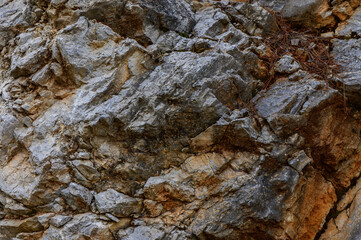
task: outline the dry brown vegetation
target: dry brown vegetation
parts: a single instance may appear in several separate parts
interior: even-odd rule
[[[286,54],[291,54],[298,62],[304,70],[317,75],[321,79],[325,80],[328,86],[329,82],[328,80],[332,74],[336,74],[340,71],[340,67],[329,53],[332,48],[332,43],[331,38],[320,37],[318,33],[313,31],[295,27],[286,21],[280,14],[272,13],[275,17],[277,21],[278,29],[276,33],[272,34],[264,39],[264,44],[270,48],[270,54],[262,58],[268,65],[270,71],[268,80],[266,83],[266,87],[268,87],[275,81],[276,75],[273,69],[275,64],[280,58]]]

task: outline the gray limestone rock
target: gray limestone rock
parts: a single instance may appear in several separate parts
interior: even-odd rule
[[[139,5],[145,9],[147,18],[153,18],[153,20],[149,19],[151,21],[158,19],[160,26],[167,29],[183,33],[190,33],[195,25],[194,14],[191,9],[188,3],[183,0],[158,0],[152,1],[140,0],[136,0],[139,4]]]
[[[233,147],[245,149],[253,149],[260,144],[269,144],[277,140],[269,127],[265,126],[261,129],[257,126],[259,120],[253,117],[249,116],[246,109],[242,109],[241,111],[235,109],[231,114],[225,113],[217,122],[195,137],[191,139],[191,147],[195,150],[208,151],[217,145],[225,147]]]
[[[0,49],[7,46],[12,38],[15,36],[19,29],[26,28],[32,26],[36,20],[36,16],[35,12],[32,12],[33,9],[31,1],[23,0],[13,1],[5,0],[0,2]]]
[[[200,12],[196,15],[196,19],[197,23],[194,28],[194,31],[197,37],[209,37],[213,38],[225,32],[227,29],[230,22],[228,16],[218,9],[214,9],[210,8]]]
[[[218,201],[214,200],[209,201],[196,215],[194,220],[191,226],[191,230],[195,235],[199,236],[203,234],[217,238],[238,239],[241,235],[246,239],[252,237],[244,233],[240,235],[240,230],[246,228],[248,229],[257,228],[257,221],[271,222],[274,221],[281,221],[283,211],[282,207],[287,195],[291,194],[298,182],[299,178],[298,172],[289,167],[284,167],[273,174],[258,177],[253,179],[243,186],[238,189],[232,194]],[[266,233],[259,232],[259,238],[262,239],[269,237]],[[245,220],[244,218],[253,218],[255,222]],[[278,192],[286,192],[286,194],[278,194]]]
[[[0,159],[0,166],[4,166],[6,163],[8,152],[10,148],[11,142],[13,142],[15,136],[14,132],[17,127],[20,127],[20,123],[18,119],[14,116],[10,114],[5,114],[7,115],[2,115],[0,118],[0,150],[1,154]]]
[[[301,70],[298,63],[289,56],[284,56],[274,69],[282,74],[293,74],[288,78],[279,79],[267,89],[257,92],[267,70],[262,59],[267,58],[268,50],[262,39],[277,31],[276,20],[266,7],[279,12],[284,8],[291,18],[310,16],[312,20],[325,21],[326,27],[334,24],[326,1],[261,0],[253,2],[172,0],[21,0],[15,1],[0,0],[0,85],[2,89],[0,101],[0,239],[42,239],[46,240],[107,239],[168,239],[172,240],[207,239],[293,239],[303,234],[315,235],[336,199],[334,186],[346,188],[359,171],[359,126],[356,111],[346,117],[341,116],[342,94]],[[333,54],[346,69],[337,81],[345,81],[346,93],[352,103],[360,102],[359,74],[360,70],[358,33],[358,10],[337,36],[356,39],[334,39]],[[352,221],[346,229],[350,236],[358,236],[359,200],[355,198],[352,208],[345,207],[336,222],[339,229],[347,212]],[[330,167],[337,175],[325,181]],[[317,12],[321,5],[326,12]],[[315,136],[315,146],[309,146]],[[345,127],[345,133],[337,132]]]
[[[164,239],[165,235],[165,233],[159,229],[146,226],[140,226],[138,227],[125,230],[127,231],[122,230],[118,232],[118,237],[125,240],[160,240]]]
[[[64,104],[60,101],[47,110],[48,111],[33,122],[34,131],[21,137],[21,141],[31,152],[31,162],[37,166],[42,166],[55,157],[61,159],[67,153],[61,150],[69,147],[69,143],[53,133],[60,130],[61,123],[71,126],[82,122],[90,125],[96,135],[103,135],[102,123],[110,124],[115,121],[127,135],[138,138],[142,132],[146,135],[159,137],[164,133],[194,135],[206,128],[228,110],[228,106],[234,106],[238,104],[234,99],[240,90],[242,98],[248,98],[250,77],[243,71],[242,64],[235,57],[238,52],[222,43],[222,48],[227,46],[226,50],[216,50],[204,55],[192,53],[173,53],[165,59],[165,63],[158,67],[153,73],[142,77],[147,70],[146,65],[148,57],[146,50],[132,40],[116,41],[117,34],[104,25],[88,21],[84,18],[80,18],[78,22],[62,30],[55,39],[53,46],[53,56],[57,62],[65,63],[66,67],[63,71],[79,80],[79,84],[85,84],[69,99],[71,104]],[[167,159],[162,157],[162,161],[146,162],[145,164],[123,165],[126,173],[138,178],[145,178],[169,164]],[[68,174],[67,169],[58,165],[53,168],[53,175],[59,183],[68,184],[68,177],[62,178],[60,174]],[[183,131],[182,119],[186,117],[196,124]],[[60,65],[53,60],[49,67],[53,75],[59,75],[53,65]],[[33,187],[27,187],[30,195],[37,186],[37,181],[32,180]],[[106,135],[113,135],[113,130],[105,128]],[[105,44],[98,49],[94,43]],[[79,59],[87,59],[83,66]],[[152,151],[158,151],[154,144]],[[183,147],[177,143],[179,150]],[[174,106],[169,108],[169,102]],[[189,89],[196,89],[193,93]],[[232,55],[223,51],[229,51]]]
[[[112,28],[114,31],[119,32],[122,27],[123,26],[119,25],[118,19],[120,19],[126,1],[110,0],[94,0],[88,1],[71,0],[67,1],[63,1],[63,3],[66,2],[65,7],[72,9],[76,9],[74,14],[76,17],[80,16],[84,16],[89,19],[93,19],[106,25]],[[51,2],[56,5],[60,5],[58,3]]]
[[[351,39],[347,40],[335,39],[334,42],[334,47],[332,53],[335,59],[341,66],[342,70],[338,78],[334,79],[338,82],[340,86],[340,90],[343,94],[343,83],[345,86],[345,91],[349,102],[356,105],[361,105],[361,82],[360,78],[361,68],[361,61],[360,57],[361,51],[361,39]]]
[[[66,3],[67,8],[77,9],[73,14],[75,19],[79,16],[85,16],[90,19],[94,19],[111,27],[115,32],[135,39],[144,44],[155,41],[164,30],[171,30],[186,34],[190,34],[195,24],[194,14],[191,9],[190,5],[186,2],[182,0],[161,0],[151,1],[139,0],[123,1],[109,0],[105,1],[95,0],[85,2],[76,0],[71,0]]]
[[[236,22],[242,25],[246,30],[248,34],[258,36],[265,36],[277,31],[277,26],[275,18],[268,11],[262,7],[257,3],[250,4],[241,2],[234,5],[228,4],[221,5],[225,12],[232,21],[232,22]]]
[[[57,6],[63,4],[67,2],[69,0],[51,0],[50,3]]]
[[[237,74],[242,68],[240,63],[230,55],[222,52],[213,52],[204,56],[193,53],[173,53],[165,58],[165,63],[155,69],[146,79],[139,83],[128,81],[120,93],[96,107],[93,111],[82,118],[88,119],[95,128],[101,119],[107,119],[106,122],[112,122],[113,116],[124,125],[126,130],[145,136],[157,136],[163,131],[173,132],[175,134],[194,135],[218,119],[223,113],[227,111],[227,107],[237,104],[232,96],[241,92],[246,94],[241,97],[246,98],[250,88],[248,78],[244,79]],[[181,122],[185,117],[191,123],[190,129]],[[168,103],[172,103],[172,107],[169,107]]]
[[[275,71],[279,72],[280,73],[285,73],[290,74],[295,72],[301,68],[301,67],[299,64],[292,56],[288,55],[284,55],[275,65]]]
[[[312,12],[316,10],[318,6],[322,5],[323,0],[310,0],[300,1],[294,0],[290,0],[288,1],[287,1],[283,9],[282,8],[282,13],[284,17],[291,18],[300,18],[305,16],[306,15],[312,15]]]
[[[106,213],[105,216],[112,221],[119,223],[120,221],[120,219],[109,213]]]
[[[149,199],[159,201],[167,201],[170,199],[176,199],[180,201],[191,202],[195,197],[195,193],[194,189],[186,184],[190,177],[189,175],[184,172],[175,170],[163,176],[153,177],[149,178],[144,187],[144,195]]]
[[[193,239],[192,235],[189,231],[180,229],[175,227],[161,224],[154,224],[150,226],[143,226],[141,222],[138,226],[132,227],[122,230],[117,231],[117,237],[121,239],[128,240],[160,240],[164,239],[175,240],[188,240]]]
[[[4,212],[7,213],[16,215],[20,216],[29,215],[31,214],[32,210],[26,207],[22,204],[15,201],[11,199],[7,199],[6,204],[4,204]]]
[[[74,160],[76,161],[72,161],[73,166],[88,180],[91,181],[95,181],[100,179],[100,175],[96,168],[94,166],[93,162],[89,161],[79,160]]]
[[[289,165],[296,169],[300,174],[302,171],[306,166],[308,164],[313,161],[312,160],[312,159],[306,155],[304,151],[302,149],[302,151],[295,153],[288,161]]]
[[[57,215],[53,217],[52,217],[50,221],[50,224],[55,227],[59,228],[63,226],[71,220],[72,220],[72,217],[71,216]]]
[[[44,189],[45,191],[38,192],[40,186],[46,178],[39,175],[42,173],[42,168],[37,168],[29,161],[29,157],[25,150],[23,150],[11,157],[9,162],[5,165],[1,166],[0,171],[0,190],[5,193],[12,198],[26,204],[30,206],[39,205],[47,201],[51,194]],[[43,197],[39,198],[41,194]]]
[[[93,198],[93,194],[86,188],[82,186],[75,183],[70,183],[69,187],[61,191],[61,194],[64,198],[66,202],[71,208],[71,209],[81,211],[86,211],[88,210]]]
[[[339,26],[335,31],[335,35],[338,37],[354,38],[359,37],[361,36],[361,7],[360,7],[356,9],[354,14],[344,23],[339,25]]]
[[[258,2],[263,6],[271,9],[277,12],[281,12],[281,11],[285,5],[288,1],[289,0],[259,0]]]
[[[330,26],[334,26],[336,23],[335,17],[332,15],[332,11],[330,10],[328,5],[329,1],[325,0],[304,0],[306,1],[288,0],[285,5],[281,11],[284,17],[302,24],[307,27],[316,28],[320,28]]]
[[[47,86],[47,84],[50,78],[51,78],[51,74],[50,65],[48,64],[49,65],[45,65],[41,70],[37,72],[32,76],[31,81],[35,84],[43,86]]]
[[[127,217],[133,214],[141,212],[142,206],[140,200],[133,198],[118,192],[112,189],[108,189],[107,191],[102,192],[95,195],[95,203],[99,212],[104,213],[109,213],[113,214],[118,217]]]
[[[65,224],[62,228],[58,228],[51,226],[45,231],[41,239],[44,240],[72,240],[85,238],[98,240],[107,239],[114,239],[110,231],[109,232],[109,227],[104,221],[98,220],[98,216],[94,214],[88,213],[84,213],[86,214],[75,215],[72,220]]]
[[[53,57],[59,62],[65,62],[67,67],[66,71],[68,74],[77,85],[88,82],[92,78],[98,77],[103,75],[107,72],[112,72],[117,62],[116,55],[117,45],[115,41],[120,37],[108,27],[100,23],[90,22],[82,16],[76,23],[63,29],[55,39],[55,43],[53,46]]]
[[[309,113],[313,112],[322,107],[328,104],[336,103],[337,104],[341,103],[341,95],[335,90],[331,88],[327,89],[326,87],[326,83],[322,81],[313,79],[314,80],[301,80],[297,82],[288,82],[286,81],[274,84],[271,89],[265,92],[262,92],[253,99],[256,108],[260,116],[267,119],[275,133],[293,134],[294,129],[299,128],[306,127],[308,119]]]
[[[0,2],[0,29],[3,30],[11,30],[11,28],[20,27],[28,27],[31,23],[32,22],[31,15],[31,6],[27,0],[10,1],[5,0]]]
[[[14,51],[12,55],[11,62],[10,74],[15,78],[21,76],[25,76],[34,73],[44,65],[47,58],[49,54],[49,40],[44,36],[36,31],[30,31],[20,34],[18,37],[18,45]]]

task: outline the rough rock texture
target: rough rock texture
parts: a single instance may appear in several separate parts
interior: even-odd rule
[[[271,0],[249,1],[173,0],[50,0],[2,0],[0,4],[0,114],[0,240],[32,239],[57,240],[93,239],[162,240],[221,239],[348,240],[360,238],[361,173],[361,86],[360,1],[315,1]],[[266,41],[281,30],[277,12],[297,30],[300,26],[333,38],[327,50],[340,66],[340,73],[325,77],[306,71],[305,63],[288,51],[275,60]],[[305,40],[301,39],[290,39],[293,45]]]
[[[356,239],[360,238],[361,234],[360,230],[361,228],[360,216],[361,212],[360,204],[361,198],[360,192],[361,186],[361,182],[359,179],[355,186],[354,186],[342,197],[341,201],[337,204],[335,217],[328,222],[326,232],[322,235],[320,239]]]
[[[328,26],[334,26],[336,22],[335,17],[329,9],[329,5],[327,0],[310,0],[302,1],[292,0],[288,0],[282,10],[284,17],[289,18],[295,21],[301,22],[307,26],[313,26],[317,28]]]
[[[361,61],[360,57],[361,49],[361,39],[338,39],[334,41],[334,46],[333,53],[340,63],[343,70],[343,72],[334,80],[345,85],[345,92],[350,101],[356,104],[361,104],[361,97],[360,93],[361,89],[361,84],[359,76],[361,72]]]

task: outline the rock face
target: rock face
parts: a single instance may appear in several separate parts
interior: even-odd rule
[[[355,186],[348,191],[337,205],[336,209],[337,213],[337,216],[328,222],[326,232],[322,234],[320,239],[358,239],[361,235],[360,229],[361,223],[359,217],[361,212],[360,205],[361,197],[360,192],[361,186],[361,182],[359,179]]]
[[[0,94],[0,239],[64,239],[122,239],[133,240],[242,239],[350,240],[360,238],[361,174],[361,82],[359,1],[278,1],[140,0],[58,0],[46,1],[38,0],[4,1],[0,2]],[[274,55],[275,51],[268,40],[286,29],[296,31],[300,26],[316,32],[313,36],[321,41],[329,41],[315,36],[320,30],[333,37],[325,51],[340,66],[337,74],[331,71],[336,66],[327,66],[326,75],[311,71],[308,63],[321,64],[305,53],[319,51],[318,46],[309,44],[307,48]],[[288,39],[288,34],[280,44],[302,45],[305,40],[299,33],[298,39]],[[284,22],[280,22],[277,13],[282,13]]]
[[[141,211],[142,205],[141,207],[141,202],[135,199],[120,193],[112,189],[108,189],[107,191],[103,192],[100,193],[95,196],[95,203],[99,212],[104,213],[112,213],[115,215],[119,217],[125,217],[129,216],[133,213],[138,213]]]
[[[361,46],[361,39],[351,39],[347,40],[341,39],[337,39],[334,43],[334,48],[333,52],[334,56],[338,59],[344,71],[340,75],[340,76],[335,80],[345,85],[345,91],[349,100],[356,104],[360,104],[361,96],[360,97],[361,83],[359,78],[359,74],[361,70],[361,61],[359,57]]]

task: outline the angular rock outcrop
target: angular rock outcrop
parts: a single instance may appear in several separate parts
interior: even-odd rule
[[[341,65],[342,71],[337,80],[335,80],[339,82],[340,86],[344,88],[345,93],[347,97],[353,104],[360,105],[361,96],[360,94],[361,86],[361,82],[359,76],[361,69],[361,63],[359,58],[359,54],[361,49],[361,43],[360,39],[350,39],[348,40],[338,39],[334,41],[334,46],[333,53],[335,57]]]
[[[355,186],[348,191],[337,205],[335,211],[335,216],[328,222],[326,231],[321,235],[320,239],[357,239],[361,235],[360,230],[360,221],[359,217],[361,209],[360,208],[360,181],[359,179]]]
[[[99,212],[104,213],[111,213],[119,217],[127,217],[134,213],[138,213],[142,210],[141,202],[138,200],[125,195],[118,192],[112,189],[108,189],[107,191],[102,192],[95,195],[95,203]]]
[[[9,1],[5,0],[0,3],[0,114],[0,239],[168,239],[177,240],[200,239],[292,239],[300,240],[323,239],[357,239],[360,234],[360,201],[361,143],[360,82],[359,1],[278,1],[140,0],[95,0]],[[303,36],[298,27],[306,27],[311,31],[318,29],[333,40],[319,37],[318,32]],[[281,33],[282,44],[291,46],[271,45],[270,39]],[[322,50],[322,63],[312,58]],[[323,65],[324,61],[334,65]]]

